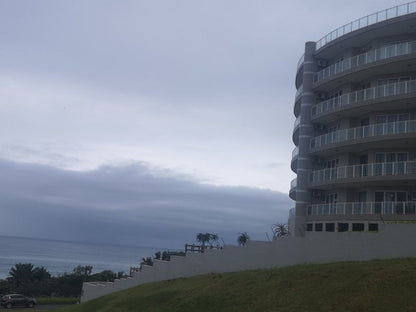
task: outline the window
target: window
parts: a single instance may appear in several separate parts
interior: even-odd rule
[[[317,232],[319,232],[317,231],[322,232],[323,227],[322,223],[316,223],[315,226],[315,231]]]
[[[308,231],[313,231],[313,224],[312,223],[308,223],[306,229]]]
[[[378,232],[378,224],[376,223],[369,223],[368,228],[369,231],[374,232]]]
[[[352,226],[352,231],[364,231],[364,224],[362,223],[353,223]]]
[[[405,173],[405,168],[406,164],[404,163],[408,161],[408,153],[404,152],[400,152],[396,153],[376,153],[376,158],[375,156],[376,162],[374,175],[396,175]]]
[[[349,227],[349,224],[347,223],[338,223],[338,232],[344,232],[348,231]]]
[[[325,231],[328,232],[334,232],[335,230],[335,224],[333,223],[326,223],[325,226]]]
[[[403,214],[406,205],[406,201],[408,197],[407,191],[375,191],[375,213],[380,214],[380,213],[387,214]]]

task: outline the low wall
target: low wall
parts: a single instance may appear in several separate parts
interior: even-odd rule
[[[135,272],[131,278],[117,280],[113,283],[83,283],[82,303],[109,293],[146,283],[183,277],[189,277],[209,273],[220,273],[254,269],[280,267],[309,263],[325,263],[337,261],[384,259],[404,257],[416,257],[416,224],[380,224],[378,232],[306,232],[305,237],[288,237],[278,238],[271,242],[251,241],[245,247],[233,246],[226,246],[221,250],[208,250],[203,253],[187,253],[185,257],[172,256],[170,261],[154,260],[154,266],[144,266],[141,272]]]

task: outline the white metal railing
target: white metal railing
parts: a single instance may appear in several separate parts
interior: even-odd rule
[[[405,81],[387,84],[375,87],[365,89],[341,95],[319,103],[313,106],[311,112],[312,116],[318,115],[323,113],[332,111],[338,108],[356,104],[360,102],[381,98],[391,96],[399,95],[403,95],[411,93],[416,92],[416,80],[408,80],[410,81]]]
[[[406,201],[404,202],[346,202],[326,204],[322,204],[310,205],[308,208],[308,215],[315,216],[338,215],[381,215],[379,214],[388,215],[415,215],[416,201]]]
[[[401,16],[416,12],[416,1],[415,1],[400,5],[377,12],[358,19],[336,29],[317,41],[316,50],[318,50],[330,42],[338,38],[351,32],[371,25],[380,22],[400,16]]]
[[[338,74],[350,69],[367,64],[386,59],[402,55],[410,54],[416,52],[416,44],[415,40],[410,42],[405,42],[381,47],[377,49],[371,50],[365,53],[361,54],[348,58],[336,63],[329,66],[318,72],[314,76],[314,83],[317,83],[330,77]]]
[[[402,121],[386,123],[376,124],[365,126],[340,130],[328,133],[311,139],[310,146],[312,152],[317,150],[325,146],[342,142],[358,140],[366,138],[389,135],[412,133],[416,132],[416,120],[409,120],[407,121]]]
[[[331,182],[346,179],[381,176],[394,176],[401,175],[416,174],[416,161],[404,161],[398,162],[375,163],[356,165],[336,167],[337,168],[328,168],[311,172],[310,177],[310,184],[318,184],[324,182]]]
[[[292,152],[292,161],[297,155],[298,157],[299,151],[299,147],[295,147]]]

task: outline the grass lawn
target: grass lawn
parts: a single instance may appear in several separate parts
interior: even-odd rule
[[[416,259],[406,259],[360,262],[347,262],[313,265],[301,265],[277,269],[269,269],[219,274],[211,274],[189,278],[147,284],[105,296],[83,304],[60,309],[59,311],[103,311],[188,312],[210,311],[215,312],[255,312],[288,311],[307,312],[312,311],[361,312],[375,312],[416,311]]]

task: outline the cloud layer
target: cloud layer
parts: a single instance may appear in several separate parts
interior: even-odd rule
[[[247,231],[253,238],[266,239],[264,232],[270,232],[270,226],[275,222],[287,220],[290,201],[285,194],[276,192],[244,187],[222,187],[203,184],[189,177],[175,175],[171,172],[150,168],[144,164],[139,163],[121,167],[102,167],[96,170],[87,172],[66,171],[39,165],[15,163],[2,160],[0,164],[0,207],[4,217],[0,218],[1,234],[16,235],[104,243],[181,248],[185,242],[194,242],[195,233],[202,232],[218,233],[226,243],[234,243],[238,233]]]

